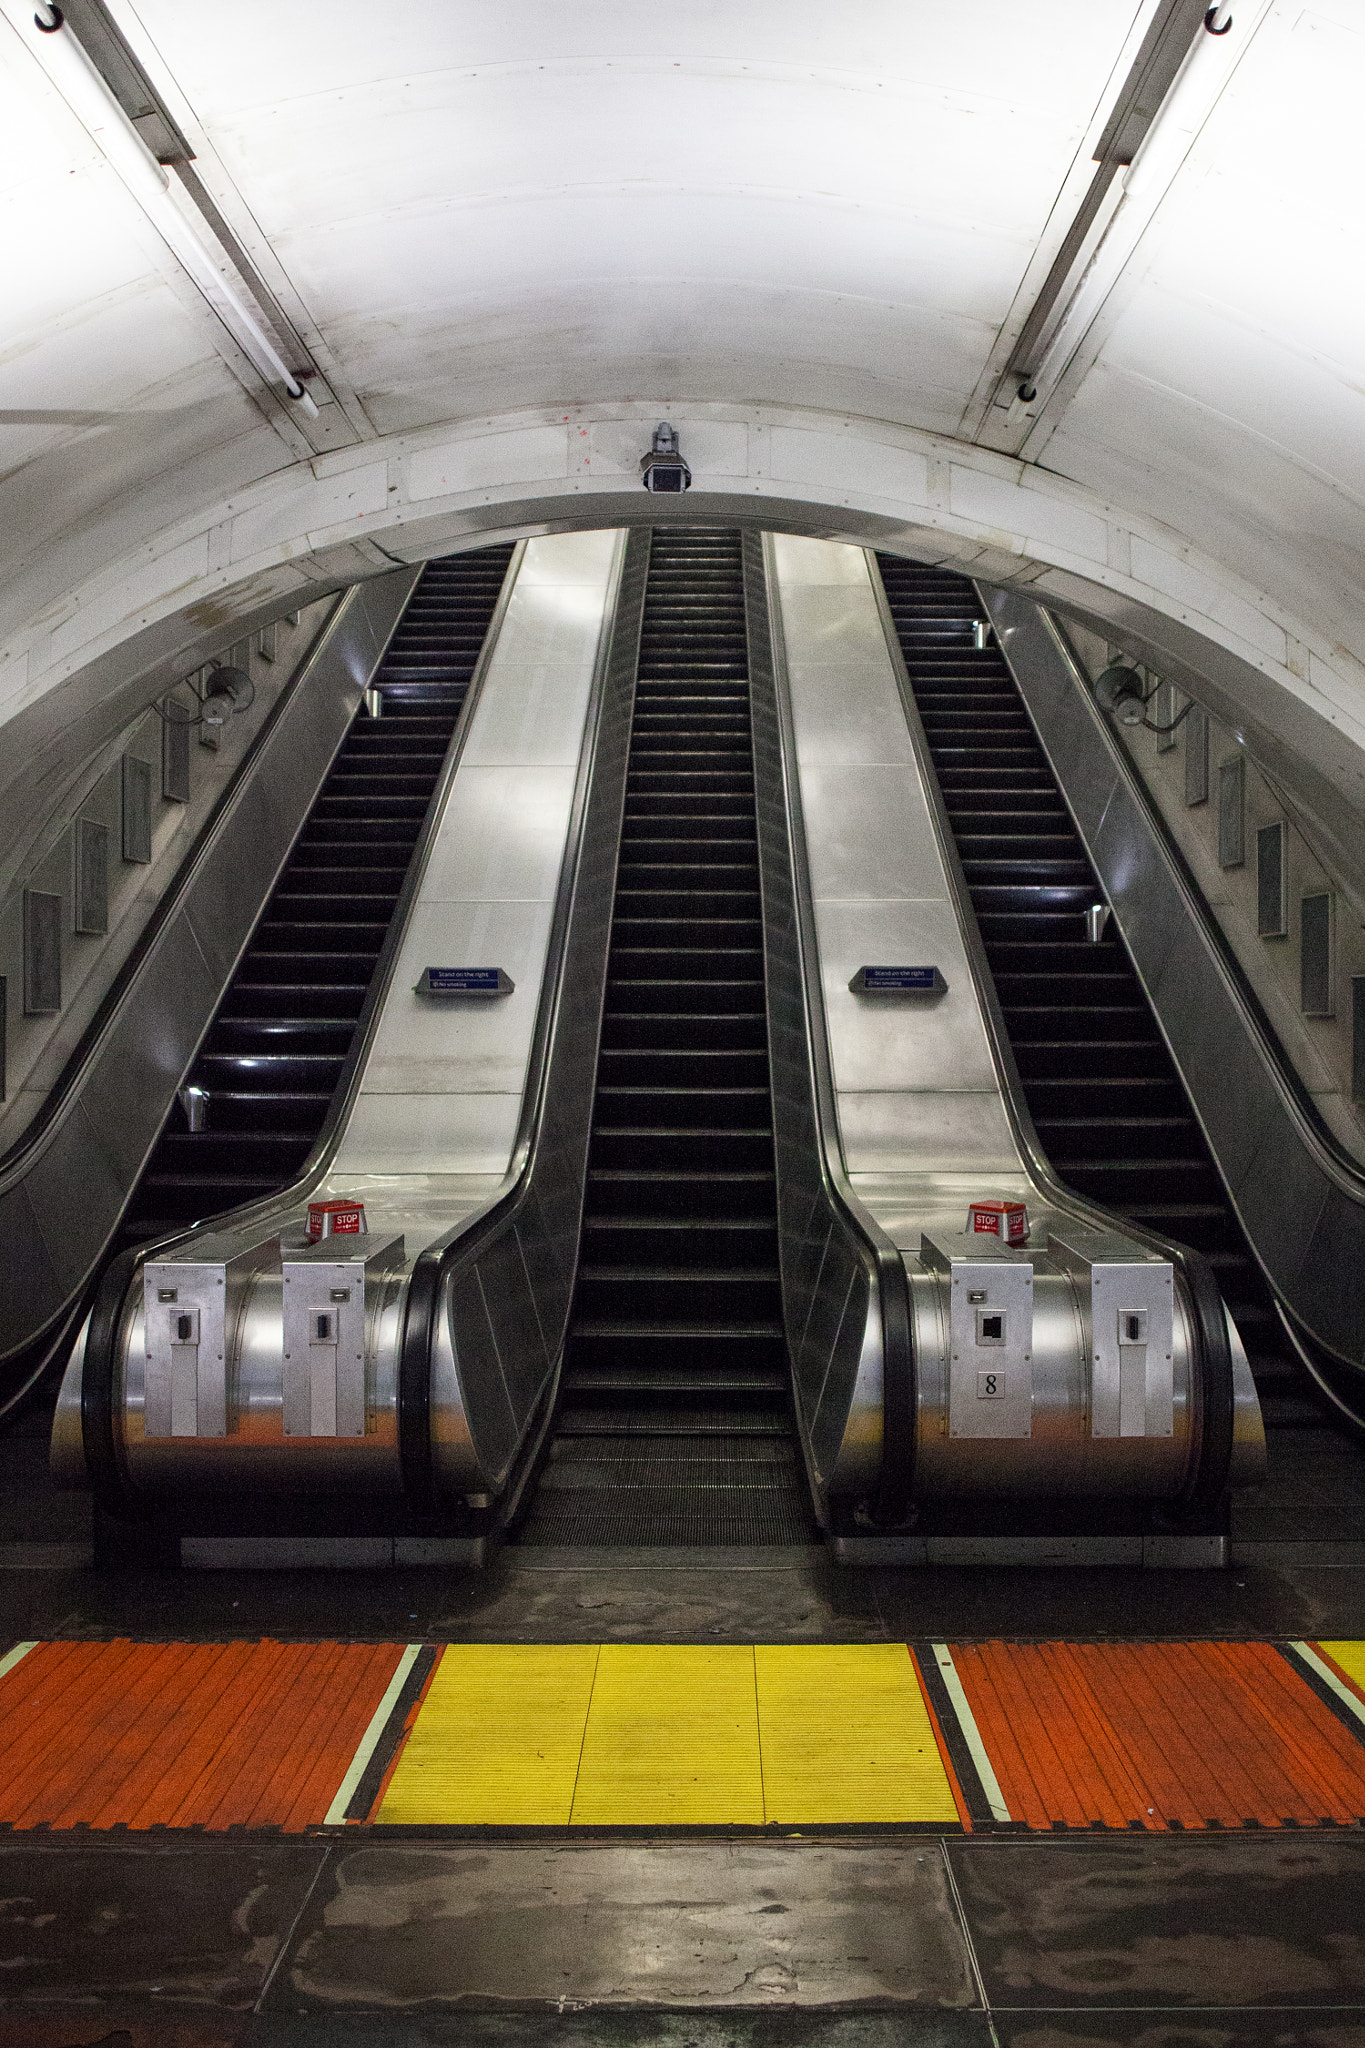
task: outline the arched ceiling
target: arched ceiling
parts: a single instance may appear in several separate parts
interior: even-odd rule
[[[103,577],[120,582],[124,633],[212,578],[215,536],[243,504],[285,505],[289,488],[364,473],[374,516],[412,450],[526,418],[623,420],[611,456],[625,485],[653,407],[700,419],[826,424],[862,443],[900,438],[996,481],[1035,477],[1041,492],[1197,562],[1272,621],[1295,676],[1294,637],[1328,662],[1339,709],[1365,733],[1365,605],[1359,592],[1365,467],[1365,327],[1354,136],[1365,80],[1363,0],[1236,0],[1227,36],[1201,34],[1131,171],[1089,272],[1078,268],[1061,303],[1072,306],[1033,404],[1012,406],[1006,360],[1094,172],[1094,152],[1159,0],[632,0],[416,0],[385,9],[368,0],[106,0],[107,9],[193,152],[199,211],[215,208],[315,367],[316,421],[286,404],[244,356],[136,197],[108,134],[73,100],[27,0],[0,0],[0,184],[6,288],[0,303],[0,644],[27,664],[0,677],[0,719],[90,653],[71,620]],[[327,520],[314,510],[275,535],[284,556]],[[857,501],[846,463],[843,483],[811,489],[808,503]],[[729,489],[763,488],[751,441]],[[1007,520],[967,508],[984,546]],[[537,492],[519,475],[520,517]]]

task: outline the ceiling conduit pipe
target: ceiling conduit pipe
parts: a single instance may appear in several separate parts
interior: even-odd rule
[[[1233,25],[1228,5],[1207,7],[1204,0],[1161,0],[1094,150],[1095,173],[1010,353],[1002,378],[1005,391],[1010,392],[1009,417],[1016,425],[1035,403],[1058,357],[1057,340],[1068,321],[1076,293],[1067,294],[1067,285],[1079,270],[1083,276],[1121,203],[1129,181],[1118,176],[1132,166],[1203,30],[1222,36]]]
[[[50,0],[35,12],[10,0],[0,0],[4,13],[89,136],[258,373],[304,417],[317,418],[319,409],[299,376],[288,366],[258,316],[177,204],[165,170],[152,155],[109,86],[67,24],[61,7]]]

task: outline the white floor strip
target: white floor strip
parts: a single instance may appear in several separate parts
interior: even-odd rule
[[[0,1679],[9,1673],[27,1654],[38,1646],[37,1641],[26,1641],[17,1645],[0,1659]]]
[[[344,1823],[348,1806],[381,1738],[422,1645],[410,1644],[404,1650],[388,1687],[377,1708],[325,1817],[324,1825],[340,1825]]]
[[[994,1819],[1008,1822],[1011,1818],[947,1644],[936,1644],[932,1646],[939,1671],[947,1690]]]
[[[1293,1641],[1289,1646],[1304,1662],[1319,1680],[1331,1689],[1343,1702],[1357,1719],[1365,1724],[1365,1703],[1343,1683],[1336,1673],[1308,1643],[1303,1641]]]

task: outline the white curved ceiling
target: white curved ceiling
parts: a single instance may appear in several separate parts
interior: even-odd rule
[[[1365,0],[1234,0],[1230,35],[1202,37],[1138,164],[1067,336],[1065,374],[1013,423],[993,397],[1005,357],[1092,173],[1094,146],[1156,0],[647,0],[415,0],[382,9],[369,0],[108,0],[109,8],[196,149],[196,171],[321,366],[335,399],[309,427],[268,393],[52,83],[27,2],[2,0],[0,83],[0,608],[5,632],[50,607],[79,576],[322,449],[543,407],[650,400],[787,407],[893,423],[1020,454],[1140,520],[1158,521],[1356,657],[1365,656],[1365,608],[1358,590],[1365,474],[1365,304],[1354,137],[1365,86]]]

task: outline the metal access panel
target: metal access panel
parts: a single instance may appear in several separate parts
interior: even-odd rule
[[[1002,1246],[993,1249],[977,1235],[941,1233],[922,1237],[921,1260],[946,1280],[949,1293],[949,1437],[973,1439],[1029,1438],[1032,1433],[1033,1264],[1030,1253]]]
[[[358,1240],[332,1238],[305,1249],[291,1250],[283,1258],[283,1431],[286,1438],[364,1437],[367,1420],[366,1358],[367,1328],[377,1307],[376,1296],[386,1276],[404,1262],[404,1236]]]
[[[247,1247],[234,1237],[212,1236],[144,1266],[145,1393],[144,1398],[144,1437],[149,1438],[223,1438],[229,1431],[229,1379],[237,1331],[249,1284],[257,1273],[280,1262],[278,1236]]]
[[[151,765],[140,757],[125,753],[121,766],[121,849],[124,862],[147,864],[152,858],[152,818]]]
[[[1094,1438],[1172,1436],[1174,1425],[1174,1267],[1121,1233],[1053,1228],[1050,1247],[1054,1256],[1089,1293],[1089,1343],[1091,1378],[1091,1433]]]
[[[162,705],[162,798],[168,801],[187,803],[190,797],[190,722],[188,712],[168,697]]]
[[[108,852],[109,832],[104,824],[86,817],[77,817],[74,822],[73,845],[73,922],[76,933],[102,935],[108,932]]]
[[[62,897],[55,893],[26,889],[23,893],[24,1008],[25,1015],[55,1015],[62,1008]]]

